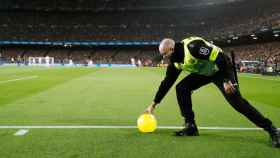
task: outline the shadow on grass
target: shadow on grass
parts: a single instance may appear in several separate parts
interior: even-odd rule
[[[138,137],[141,139],[151,139],[149,140],[158,139],[169,140],[176,141],[184,143],[184,142],[193,143],[214,144],[227,145],[233,144],[238,145],[246,145],[250,144],[255,145],[262,145],[271,146],[270,144],[268,134],[267,136],[265,132],[247,131],[209,131],[201,130],[200,132],[200,136],[196,136],[192,137],[186,136],[182,137],[174,136],[174,132],[177,130],[172,130],[160,129],[153,133],[141,133],[136,130],[134,132],[130,133],[130,137]]]

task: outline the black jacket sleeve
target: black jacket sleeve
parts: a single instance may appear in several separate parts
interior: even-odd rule
[[[192,41],[192,42],[188,44],[188,49],[189,49],[192,56],[198,59],[209,60],[209,57],[212,51],[212,47],[207,45],[204,41],[200,40],[196,40]]]
[[[232,80],[230,81],[235,82],[234,80],[235,76],[234,78],[234,73],[233,66],[231,60],[227,55],[223,53],[219,53],[219,54],[215,62],[215,63],[219,69],[219,70],[221,74],[225,80],[226,81]]]
[[[154,102],[156,103],[160,103],[161,101],[164,97],[175,82],[176,81],[178,77],[181,72],[181,70],[176,69],[176,68],[173,63],[170,63],[167,68],[166,73],[166,75],[164,79],[161,83],[156,94],[154,98]]]

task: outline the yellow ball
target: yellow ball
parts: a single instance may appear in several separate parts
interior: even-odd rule
[[[157,121],[155,117],[153,116],[155,115],[149,114],[143,114],[138,118],[137,122],[137,126],[140,132],[146,133],[153,132],[156,130],[157,126]]]

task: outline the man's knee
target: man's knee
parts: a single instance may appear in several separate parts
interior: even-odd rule
[[[240,93],[235,93],[227,95],[227,97],[226,97],[228,101],[231,105],[233,107],[238,111],[240,112],[244,112],[248,111],[245,109],[249,108],[247,107],[250,106],[247,100],[242,97]]]
[[[181,84],[177,84],[176,87],[176,92],[179,93],[191,93],[191,89],[186,86],[184,86]]]

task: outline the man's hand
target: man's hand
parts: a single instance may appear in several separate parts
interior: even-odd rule
[[[144,112],[144,113],[153,114],[154,111],[157,104],[158,103],[154,103],[154,101],[152,104],[148,106]]]
[[[236,89],[232,83],[231,81],[227,81],[229,82],[224,82],[223,87],[224,85],[224,89],[227,94],[233,94],[236,90]]]

